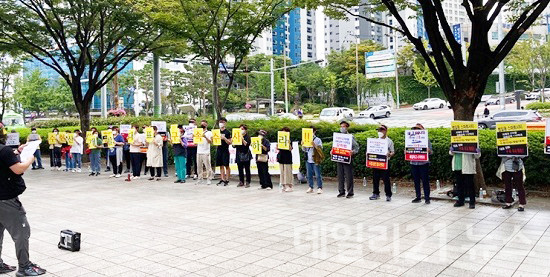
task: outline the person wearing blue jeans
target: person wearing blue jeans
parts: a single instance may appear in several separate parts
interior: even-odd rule
[[[35,160],[33,161],[32,166],[32,170],[43,169],[44,169],[42,165],[41,155],[40,146],[39,146],[34,153]],[[33,141],[38,141],[42,142],[40,135],[37,134],[37,132],[36,128],[32,128],[31,130],[31,134],[27,137],[27,143]]]
[[[103,140],[99,137],[99,133],[96,129],[93,133],[94,137],[91,142],[94,148],[91,150],[90,155],[91,171],[90,176],[96,176],[100,175],[101,167],[100,163],[101,161],[101,154],[103,146]]]
[[[81,172],[81,161],[83,150],[84,140],[79,130],[75,130],[74,135],[73,144],[71,148],[70,152],[73,158],[72,159],[72,172]]]
[[[429,161],[411,161],[411,174],[413,178],[415,187],[416,198],[412,200],[412,203],[421,203],[421,188],[420,184],[422,183],[424,194],[425,204],[430,204],[430,195],[429,172]],[[424,130],[424,126],[418,123],[411,130]],[[432,155],[432,145],[430,141],[428,141],[428,155]]]
[[[302,149],[307,155],[306,167],[307,173],[307,178],[309,186],[307,193],[314,193],[314,180],[313,176],[315,175],[317,182],[317,193],[321,195],[322,191],[323,185],[320,166],[319,161],[316,162],[314,158],[315,154],[315,151],[322,151],[322,142],[320,138],[316,136],[316,131],[317,131],[315,127],[311,127],[313,130],[313,144],[312,142],[313,147],[304,147],[302,141]]]

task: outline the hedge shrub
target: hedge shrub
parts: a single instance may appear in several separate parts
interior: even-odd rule
[[[533,102],[526,105],[526,109],[531,110],[549,110],[550,108],[550,102]]]
[[[548,157],[543,153],[544,137],[544,132],[530,131],[529,135],[529,157],[525,159],[526,174],[527,176],[526,183],[529,189],[539,188],[550,185],[550,179],[545,175],[548,170]],[[450,130],[446,128],[434,128],[429,130],[429,136],[433,146],[434,154],[430,157],[431,163],[431,170],[430,175],[433,180],[452,180],[451,163],[451,157],[448,153],[450,142]],[[494,130],[480,130],[480,146],[482,153],[481,161],[485,179],[490,184],[500,184],[501,182],[495,175],[501,159],[496,156],[496,135]],[[311,126],[310,122],[299,120],[276,119],[272,120],[243,121],[249,127],[249,132],[253,137],[261,129],[268,131],[268,140],[276,141],[277,131],[287,125],[291,130],[291,139],[300,141],[301,135],[301,129]],[[359,154],[353,160],[354,169],[356,178],[371,177],[373,171],[365,167],[366,139],[378,136],[374,126],[352,124],[349,130],[353,133],[360,146]],[[404,132],[407,128],[390,128],[388,135],[395,143],[396,155],[389,161],[393,177],[410,177],[410,164],[404,160]],[[336,173],[336,164],[329,159],[333,132],[338,131],[340,126],[336,123],[321,122],[314,124],[318,130],[318,136],[322,139],[326,158],[322,165],[323,175],[334,177]],[[47,136],[51,129],[37,129],[44,142],[41,147],[44,153],[49,153],[48,149]],[[23,143],[30,132],[30,128],[21,128],[17,130]],[[237,128],[240,122],[228,122],[228,129]],[[59,127],[61,132],[68,130],[73,131],[79,127]],[[100,130],[106,129],[107,125],[95,126]],[[304,153],[300,151],[301,161],[305,161]],[[171,147],[169,147],[169,160],[172,161]],[[213,123],[213,119],[209,119],[210,127]],[[212,147],[212,153],[215,154],[215,147]],[[306,168],[302,167],[303,172]]]

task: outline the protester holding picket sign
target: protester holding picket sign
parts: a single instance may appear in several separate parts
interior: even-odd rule
[[[452,161],[452,169],[454,173],[456,179],[456,183],[458,192],[458,201],[454,205],[454,207],[459,207],[464,206],[466,192],[469,196],[469,209],[475,209],[475,200],[476,192],[474,188],[474,176],[476,173],[476,159],[479,159],[481,155],[481,152],[479,148],[476,149],[476,153],[458,153],[454,151],[452,146],[449,153],[453,156]]]
[[[236,149],[236,155],[235,159],[238,167],[239,177],[239,183],[237,187],[242,187],[249,188],[251,180],[250,163],[252,156],[250,149],[251,138],[247,132],[248,127],[244,123],[239,126],[240,130],[242,139],[242,145],[233,145]]]
[[[154,132],[153,137],[154,137],[152,141],[148,143],[147,158],[147,166],[150,170],[151,177],[147,180],[151,181],[156,179],[157,181],[161,181],[161,176],[163,164],[162,151],[163,143],[163,139],[160,134],[158,134],[157,130],[157,126],[152,126]],[[156,171],[156,176],[155,174]]]
[[[292,168],[293,164],[292,157],[292,145],[290,141],[290,136],[278,136],[278,140],[277,147],[278,151],[277,160],[279,162],[280,170],[280,184],[284,192],[293,192],[293,175]],[[281,132],[289,133],[290,129],[287,127],[282,127]],[[285,142],[281,142],[281,138],[285,138]],[[286,149],[281,149],[284,144]]]
[[[193,129],[197,127],[195,119],[191,118],[189,121],[189,125],[184,128],[186,130],[185,135],[188,142],[186,162],[186,167],[188,178],[193,178],[193,180],[197,180],[197,145],[193,141]]]
[[[145,137],[139,133],[139,126],[135,125],[130,132],[128,138],[128,142],[130,145],[130,156],[132,164],[132,179],[140,179],[141,174],[141,170],[145,154],[142,152],[142,148],[145,144]]]
[[[526,204],[526,194],[524,186],[524,165],[522,157],[502,157],[500,166],[497,172],[497,176],[504,182],[505,186],[505,200],[506,204],[501,208],[505,209],[509,209],[513,207],[514,197],[513,199],[512,192],[514,187],[516,188],[518,193],[519,199],[519,204],[518,211],[523,211]]]
[[[322,153],[322,142],[320,138],[315,135],[317,130],[313,125],[309,130],[308,137],[311,134],[310,141],[304,141],[305,138],[303,138],[302,143],[302,149],[306,154],[307,158],[306,163],[307,178],[309,187],[306,193],[314,193],[314,180],[313,176],[315,175],[317,182],[317,194],[322,194],[323,190],[322,191],[323,185],[320,164],[323,161],[319,159],[315,160],[315,158],[319,156],[319,153]],[[304,130],[303,135],[304,137]]]
[[[340,121],[340,132],[333,135],[333,147],[331,151],[331,160],[337,162],[338,189],[339,193],[337,196],[339,198],[344,197],[348,198],[352,198],[354,195],[353,172],[353,168],[352,164],[353,156],[357,154],[359,150],[359,146],[352,134],[349,134],[348,129],[350,125],[347,121]],[[339,149],[335,148],[334,141],[334,137],[339,134],[343,134],[340,136],[348,136],[352,138],[347,140],[346,146],[350,146],[346,149]]]
[[[43,169],[41,155],[40,146],[38,146],[34,154],[35,160],[32,165],[32,170]],[[40,145],[42,142],[42,140],[39,134],[37,134],[37,129],[33,127],[32,129],[31,127],[31,133],[27,138],[27,143],[33,141],[40,141]]]
[[[229,145],[231,145],[231,132],[226,128],[227,120],[223,117],[219,119],[220,137],[220,144],[217,148],[216,153],[216,166],[220,166],[220,180],[217,185],[223,184],[225,186],[229,185],[230,169],[230,165],[229,167],[230,160]]]
[[[110,163],[113,169],[113,173],[110,177],[120,178],[122,173],[123,150],[124,140],[123,136],[117,132],[120,130],[116,127],[114,127],[112,132],[114,141],[114,147],[109,147],[108,152]]]
[[[269,172],[269,157],[268,153],[270,152],[271,145],[270,141],[266,137],[268,133],[264,130],[259,130],[258,136],[261,142],[261,154],[256,154],[256,161],[258,172],[259,180],[261,185],[260,189],[264,189],[269,190],[273,189],[273,186],[270,173]]]
[[[52,170],[56,170],[60,171],[61,169],[61,149],[62,145],[60,137],[59,130],[55,127],[52,132],[53,132],[53,139],[50,143],[51,156],[50,163]]]
[[[186,167],[187,145],[187,141],[184,135],[184,130],[182,125],[178,125],[176,130],[171,130],[170,132],[171,136],[171,140],[173,145],[174,163],[177,176],[177,180],[173,183],[186,183]]]
[[[63,138],[62,149],[61,148],[62,155],[65,159],[65,164],[66,168],[62,171],[68,172],[73,170],[73,163],[72,156],[70,151],[72,146],[73,135],[70,130],[66,130],[64,135],[62,133]]]
[[[378,200],[380,197],[379,185],[381,178],[384,183],[384,189],[386,197],[386,201],[391,201],[392,193],[392,189],[390,181],[390,172],[389,161],[391,157],[395,154],[394,144],[392,140],[387,136],[387,126],[381,124],[377,130],[379,139],[387,140],[387,154],[386,152],[387,160],[387,165],[386,169],[373,169],[373,195],[368,198],[371,200]]]
[[[74,137],[72,146],[70,150],[71,156],[72,154],[73,167],[72,172],[81,172],[82,164],[82,159],[84,140],[81,135],[81,133],[79,130],[75,130],[74,133]]]
[[[91,172],[89,176],[96,176],[100,175],[101,167],[101,151],[103,147],[103,141],[101,137],[99,136],[99,132],[95,129],[92,134],[93,137],[91,138],[89,146],[90,152],[90,156]]]
[[[422,181],[422,185],[424,193],[425,203],[427,204],[431,204],[430,195],[429,173],[429,169],[430,161],[414,161],[410,160],[411,168],[411,174],[413,178],[415,187],[416,198],[412,200],[412,203],[421,203],[421,189],[420,184]],[[423,124],[417,123],[411,130],[424,130]],[[431,155],[433,151],[431,142],[428,139],[428,151],[427,155]]]

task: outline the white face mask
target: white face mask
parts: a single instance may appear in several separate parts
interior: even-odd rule
[[[384,134],[382,132],[378,132],[378,137],[380,138],[384,137]]]
[[[32,133],[35,134],[38,132],[35,130],[33,130]]]
[[[261,139],[263,139],[264,136],[262,135],[257,136]]]
[[[220,128],[224,128],[225,127],[225,123],[219,123]]]
[[[59,133],[56,131],[53,133],[57,135]]]
[[[246,134],[246,130],[241,130],[241,134],[244,135]]]

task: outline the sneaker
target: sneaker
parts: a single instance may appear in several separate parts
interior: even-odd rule
[[[148,178],[149,181],[152,181],[156,178],[153,177]]]
[[[112,174],[108,177],[111,178],[112,178],[116,176],[115,174]]]
[[[186,180],[180,180],[180,183],[186,183]]]
[[[37,170],[39,168],[34,167],[30,170]]]
[[[88,175],[90,176],[95,176],[95,173],[93,172]]]
[[[313,193],[313,188],[309,187],[311,188],[307,188],[309,189],[305,192],[308,193]]]
[[[198,178],[197,174],[196,176],[195,174],[193,177],[193,180],[197,180]]]
[[[110,167],[107,167],[105,171],[103,172],[110,172],[111,171]]]
[[[221,179],[216,185],[218,186],[224,183],[223,179],[222,181]]]
[[[355,197],[354,196],[354,194],[349,194],[345,197],[348,199]]]
[[[167,173],[166,174],[165,172],[164,177],[169,177]]]
[[[201,179],[200,179],[194,184],[198,185],[202,185],[203,184],[203,180]]]
[[[59,167],[57,167],[57,171],[61,171],[62,169]]]
[[[455,207],[460,207],[464,206],[464,203],[458,202],[457,202],[452,206]]]
[[[341,193],[336,196],[339,198],[345,197],[345,194],[343,193]]]
[[[386,200],[387,202],[391,202],[391,196],[386,196]]]
[[[224,186],[228,186],[229,182],[230,181],[224,181]]]
[[[39,267],[38,265],[34,264],[31,263],[31,264],[24,268],[19,268],[19,269],[16,273],[16,274],[17,277],[29,276],[35,276],[42,275],[46,273],[46,270]]]
[[[75,170],[77,171],[76,172],[80,173],[81,172],[83,171],[79,168]]]
[[[262,186],[257,189],[259,190],[263,190],[268,189],[266,187],[262,187]]]
[[[76,169],[72,169],[71,171],[72,173],[76,173]]]
[[[42,169],[42,170],[46,168],[42,167],[39,167],[36,169]]]
[[[372,200],[377,200],[381,197],[377,194],[374,194],[370,196],[369,199]]]
[[[157,176],[156,181],[160,181],[161,179],[162,178],[158,177]]]
[[[243,187],[244,185],[242,182],[238,182],[240,183],[236,186],[239,187]]]
[[[177,180],[175,181],[173,182],[175,183],[181,183],[181,180]]]
[[[272,190],[272,188],[271,187],[267,187],[266,190]]]
[[[430,204],[431,202],[431,200],[430,199],[426,199],[425,202],[425,204]]]
[[[141,177],[140,176],[136,176],[136,177],[133,178],[137,180],[141,179]]]
[[[211,180],[207,180],[206,184],[209,185],[211,185],[212,181],[211,183]]]
[[[523,206],[519,206],[518,209],[519,212],[523,212],[524,211],[524,207]]]
[[[122,175],[119,174],[115,175],[115,178],[120,178],[121,176]]]
[[[248,184],[247,182],[245,185],[245,188],[249,188],[250,186],[249,182]]]
[[[504,209],[509,209],[513,207],[513,205],[512,204],[509,204],[505,205],[501,208]]]
[[[320,188],[318,188],[317,193],[318,194],[322,194],[323,192],[324,191]]]
[[[3,274],[15,271],[17,268],[14,266],[10,266],[4,263],[3,262],[0,266],[0,274]]]
[[[416,198],[412,200],[412,203],[420,203],[421,202],[421,198]]]
[[[100,174],[100,172],[96,172],[96,176],[99,176]]]
[[[469,209],[475,209],[475,204],[470,203],[469,205]]]
[[[284,190],[286,192],[292,192],[293,190],[293,188],[289,187]]]

